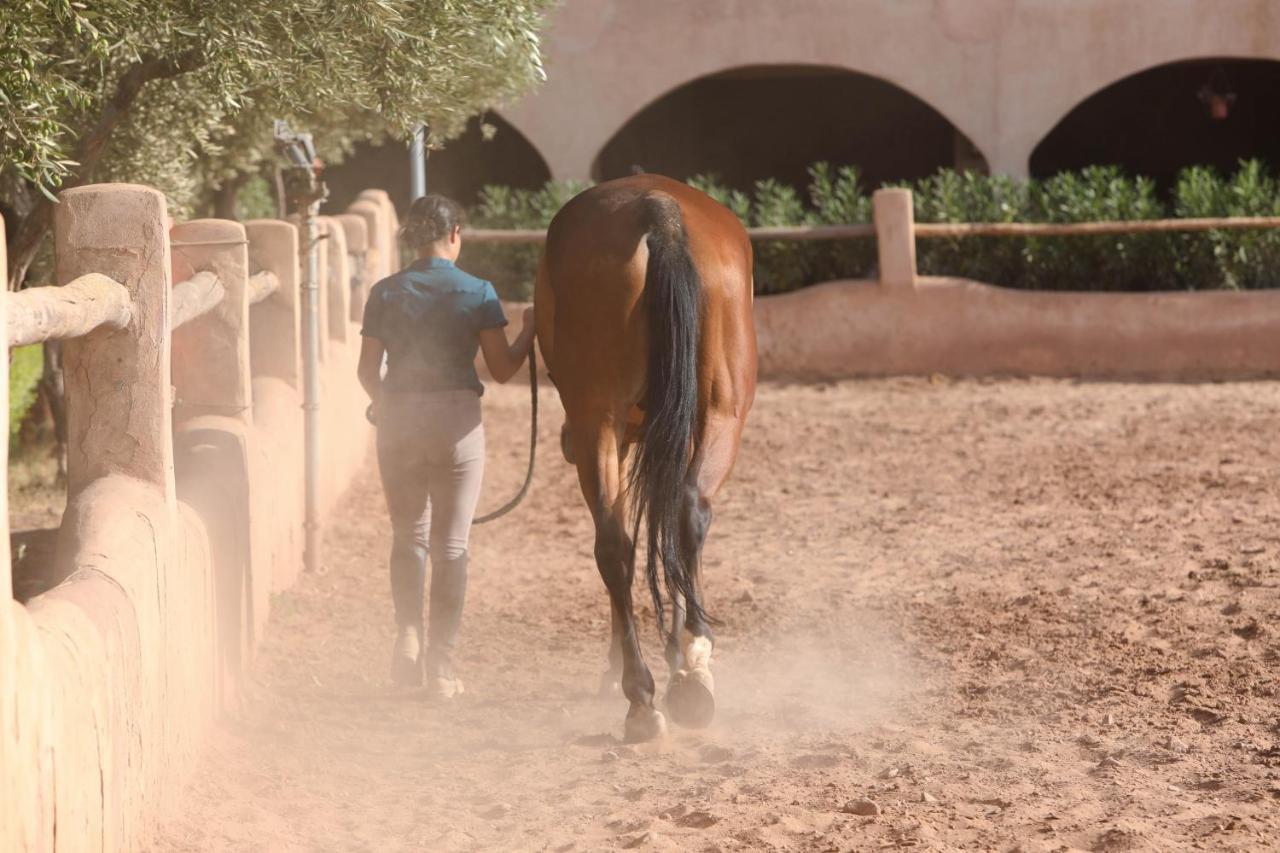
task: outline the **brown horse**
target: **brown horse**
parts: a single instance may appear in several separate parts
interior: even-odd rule
[[[636,537],[644,518],[647,547],[647,579],[661,630],[665,630],[659,569],[672,605],[666,652],[671,674],[666,707],[677,724],[708,725],[714,713],[713,682],[709,666],[713,640],[703,602],[699,572],[700,556],[711,518],[711,502],[733,466],[756,384],[756,343],[752,312],[752,250],[745,229],[727,208],[681,182],[646,174],[601,184],[578,195],[561,210],[550,225],[535,292],[537,339],[564,406],[567,421],[562,439],[566,457],[577,466],[581,489],[595,523],[595,558],[611,602],[612,640],[606,685],[619,683],[631,706],[626,721],[627,740],[648,740],[665,732],[665,719],[655,706],[655,684],[642,655],[632,605]]]

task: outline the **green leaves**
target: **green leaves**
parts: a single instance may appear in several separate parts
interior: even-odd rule
[[[1280,286],[1280,232],[1271,231],[1215,231],[1189,236],[1182,241],[1184,274],[1188,276],[1218,276],[1223,287],[1234,289],[1270,288]],[[1224,178],[1211,169],[1198,167],[1186,170],[1180,174],[1174,193],[1174,212],[1180,217],[1280,216],[1280,183],[1259,161],[1247,161],[1229,178]]]
[[[9,433],[8,440],[11,453],[17,450],[17,436],[28,413],[36,401],[38,390],[37,386],[43,371],[43,345],[37,344],[13,349],[10,356],[9,383]]]
[[[751,194],[721,186],[715,176],[696,176],[688,182],[727,206],[749,227],[863,223],[871,221],[871,200],[864,188],[857,168],[848,165],[837,168],[821,161],[810,168],[810,182],[805,197],[791,187],[772,180],[756,181]],[[760,294],[787,292],[809,284],[840,278],[862,277],[875,266],[875,242],[867,238],[841,241],[758,240],[754,242],[755,290]]]
[[[922,274],[964,277],[1004,286],[1031,289],[1128,291],[1280,287],[1280,233],[1274,230],[1036,238],[1003,237],[919,239],[916,256]],[[1034,182],[946,169],[910,185],[919,222],[1061,222],[1126,221],[1179,217],[1280,216],[1280,180],[1257,161],[1247,161],[1230,178],[1201,167],[1184,170],[1169,200],[1160,199],[1150,179],[1129,177],[1112,167],[1095,167]],[[812,166],[806,195],[776,181],[759,181],[750,193],[726,187],[713,176],[697,176],[688,182],[727,206],[748,226],[850,224],[872,221],[871,199],[855,167],[819,163]],[[778,293],[825,281],[873,276],[877,253],[872,239],[828,241],[755,241],[755,281],[758,294]],[[473,216],[473,225],[492,228],[543,228],[560,205],[582,187],[553,183],[536,192],[488,186]],[[464,250],[463,264],[471,263],[509,298],[528,298],[539,254],[533,246],[471,245]]]
[[[329,157],[338,159],[357,139],[409,133],[419,122],[427,122],[437,143],[459,132],[469,116],[523,93],[544,78],[538,33],[551,0],[486,0],[482,2],[424,2],[417,0],[120,0],[7,0],[0,12],[0,170],[47,194],[68,181],[108,176],[156,185],[180,204],[193,204],[203,187],[238,172],[252,172],[271,155],[271,119],[282,118],[313,132]],[[125,114],[107,130],[101,173],[81,174],[76,162],[99,128],[122,78],[155,62],[166,68],[120,106]]]
[[[550,181],[537,191],[498,186],[487,186],[482,189],[479,202],[469,212],[469,224],[475,228],[508,230],[547,227],[561,207],[590,184],[571,181]],[[526,301],[532,298],[532,291],[542,247],[536,244],[489,244],[465,242],[459,264],[469,272],[492,282],[500,297],[507,300]]]

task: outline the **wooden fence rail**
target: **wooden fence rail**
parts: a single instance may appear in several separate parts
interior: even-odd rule
[[[1088,222],[1084,223],[915,223],[915,237],[930,239],[976,237],[1095,236],[1100,235],[1212,231],[1217,230],[1263,230],[1280,228],[1280,217],[1231,217],[1227,218],[1195,218]],[[836,225],[755,227],[746,229],[752,240],[816,241],[867,238],[876,236],[876,225],[854,223]],[[536,244],[545,240],[546,232],[542,229],[470,229],[463,234],[468,241],[497,244]]]
[[[130,296],[125,286],[104,275],[90,272],[61,287],[42,287],[32,288],[8,295],[8,342],[11,348],[51,340],[65,340],[85,335],[100,327],[119,329],[128,325],[132,310]]]
[[[1234,217],[1230,218],[1194,218],[1118,221],[1105,221],[1082,223],[917,223],[915,227],[916,237],[927,238],[999,237],[1072,236],[1089,236],[1154,233],[1199,232],[1221,230],[1264,230],[1280,228],[1280,217]]]
[[[214,309],[226,296],[226,289],[215,273],[208,271],[199,271],[187,280],[177,283],[173,286],[171,300],[171,329],[176,329]]]
[[[262,271],[249,277],[247,285],[248,289],[248,299],[250,306],[259,303],[277,291],[279,287],[279,279],[275,274],[269,271]]]

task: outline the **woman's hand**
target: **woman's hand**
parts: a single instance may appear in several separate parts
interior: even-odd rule
[[[357,371],[357,375],[360,383],[370,398],[371,404],[370,408],[376,419],[376,410],[381,396],[382,382],[381,371],[385,349],[382,341],[373,337],[363,336]]]
[[[527,357],[532,348],[534,337],[536,333],[536,326],[535,309],[532,304],[524,309],[522,320],[522,332],[519,341],[524,344],[524,348],[522,358]]]
[[[479,335],[481,348],[489,373],[498,383],[505,383],[515,374],[528,356],[533,345],[535,332],[534,310],[532,306],[525,308],[522,317],[523,326],[514,342],[508,342],[504,331],[501,327],[482,330]]]

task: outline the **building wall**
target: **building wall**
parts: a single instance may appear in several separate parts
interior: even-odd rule
[[[809,64],[847,69],[881,78],[922,99],[949,120],[974,144],[995,172],[1025,177],[1032,150],[1075,105],[1109,85],[1145,69],[1180,60],[1214,57],[1274,59],[1280,56],[1280,6],[1269,0],[785,0],[566,0],[554,14],[546,40],[548,83],[502,113],[542,155],[556,179],[589,179],[598,155],[615,133],[643,108],[683,84],[705,76],[744,66]]]

